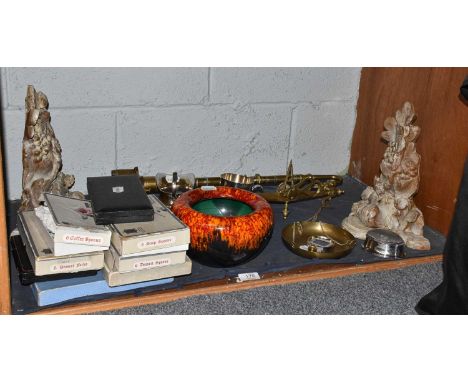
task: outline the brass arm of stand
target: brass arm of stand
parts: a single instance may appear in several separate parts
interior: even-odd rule
[[[316,180],[323,181],[334,180],[336,186],[341,185],[343,181],[342,177],[335,175],[322,175],[300,174],[296,174],[291,177],[293,183],[301,182],[311,177]],[[254,183],[258,184],[267,185],[277,185],[284,182],[288,175],[279,175],[261,176],[257,174],[254,177]]]

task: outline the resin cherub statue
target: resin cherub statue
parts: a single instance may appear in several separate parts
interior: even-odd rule
[[[368,230],[375,228],[384,228],[392,230],[401,236],[409,248],[424,250],[430,249],[430,243],[423,235],[424,220],[422,212],[416,207],[413,198],[419,187],[419,172],[421,156],[416,152],[415,142],[420,134],[420,127],[413,125],[416,118],[413,105],[406,101],[401,110],[397,111],[395,117],[388,117],[384,123],[385,130],[382,134],[382,138],[387,142],[388,146],[385,151],[380,167],[381,173],[374,178],[374,187],[366,187],[361,196],[362,200],[353,204],[350,215],[342,221],[342,226],[353,234],[356,238],[364,239]]]
[[[73,186],[75,179],[73,175],[68,175],[61,172],[62,165],[61,148],[50,123],[50,114],[48,110],[48,100],[45,94],[41,92],[36,92],[33,86],[29,85],[27,89],[27,93],[25,101],[25,111],[26,117],[23,141],[22,158],[23,165],[22,188],[23,188],[21,200],[20,210],[30,210],[39,206],[43,200],[43,193],[48,192],[83,199],[83,194],[79,192],[70,192],[69,189]]]

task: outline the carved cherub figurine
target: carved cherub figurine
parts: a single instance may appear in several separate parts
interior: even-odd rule
[[[70,193],[69,190],[74,184],[74,176],[65,174],[60,171],[62,166],[61,147],[55,135],[50,122],[50,114],[48,110],[48,100],[45,94],[41,92],[36,92],[33,86],[29,85],[27,89],[27,93],[25,101],[25,109],[26,117],[23,141],[22,159],[23,165],[22,187],[23,189],[21,201],[20,210],[29,210],[39,206],[43,199],[43,192],[48,192],[80,198],[83,198],[83,194],[79,192]]]
[[[397,111],[395,117],[388,117],[384,123],[385,130],[382,134],[382,138],[389,143],[380,166],[381,174],[374,178],[374,187],[367,187],[361,195],[362,200],[353,204],[351,214],[343,220],[342,226],[358,238],[364,239],[368,230],[374,228],[386,228],[392,230],[401,236],[408,247],[416,249],[430,249],[430,243],[423,235],[424,220],[422,213],[416,206],[413,200],[413,196],[418,191],[419,181],[420,156],[416,151],[415,142],[420,133],[420,127],[413,125],[415,114],[413,105],[406,101],[401,110]]]

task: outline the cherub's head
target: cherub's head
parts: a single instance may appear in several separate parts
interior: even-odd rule
[[[69,189],[72,187],[75,182],[75,177],[72,175],[68,175],[68,174],[64,176],[63,181],[64,185]]]
[[[395,200],[394,204],[395,208],[399,210],[403,210],[407,208],[409,204],[409,203],[408,199],[403,198],[399,198]]]
[[[41,109],[48,109],[49,103],[48,104],[48,99],[46,95],[40,91],[38,93],[37,91],[36,108]]]

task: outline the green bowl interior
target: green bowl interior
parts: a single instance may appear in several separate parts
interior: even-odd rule
[[[216,198],[212,199],[208,199],[202,200],[196,203],[192,207],[193,209],[199,212],[209,215],[225,217],[230,217],[241,216],[249,214],[253,212],[253,209],[247,204],[243,202],[233,199],[225,198]]]

